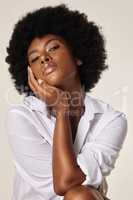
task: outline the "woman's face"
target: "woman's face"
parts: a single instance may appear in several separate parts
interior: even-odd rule
[[[79,60],[75,58],[75,60],[73,57],[68,46],[64,40],[60,37],[56,35],[50,34],[48,34],[41,38],[35,38],[31,43],[28,49],[27,53],[29,65],[31,68],[34,74],[36,79],[40,79],[44,80],[49,84],[58,87],[62,88],[72,84],[74,80],[77,76],[77,63]],[[46,63],[50,62],[54,63],[57,66],[54,71],[48,74],[47,75],[45,71],[46,67]]]

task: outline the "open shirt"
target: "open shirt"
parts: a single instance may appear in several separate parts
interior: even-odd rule
[[[47,104],[36,96],[25,96],[21,104],[10,105],[7,114],[7,133],[12,155],[15,172],[14,182],[12,196],[12,200],[62,200],[64,196],[60,196],[55,193],[53,187],[52,164],[52,154],[53,136],[56,119],[54,115],[48,115]],[[96,188],[100,187],[108,174],[109,175],[115,165],[116,159],[118,158],[119,152],[122,147],[127,131],[127,120],[124,113],[114,109],[111,105],[91,96],[86,93],[84,101],[85,105],[85,112],[81,117],[79,122],[73,147],[77,161],[77,163],[86,176],[86,180],[81,185],[90,185]],[[106,188],[103,188],[106,194]]]

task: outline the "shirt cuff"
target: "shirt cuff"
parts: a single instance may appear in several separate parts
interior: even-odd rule
[[[89,185],[95,187],[96,189],[101,185],[103,178],[100,168],[92,152],[90,152],[89,155],[87,155],[81,154],[83,153],[78,154],[77,158],[77,162],[79,166],[86,176],[86,180],[81,184],[84,185]],[[87,158],[85,157],[87,156]]]

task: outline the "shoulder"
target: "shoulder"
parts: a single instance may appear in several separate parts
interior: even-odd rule
[[[30,106],[27,105],[23,102],[16,104],[10,104],[8,107],[6,115],[7,122],[7,126],[8,128],[17,126],[18,127],[24,127],[22,126],[26,127],[27,125],[27,127],[31,126],[33,127],[37,126],[38,122],[37,118],[34,111],[32,110]]]
[[[32,109],[26,105],[22,102],[23,103],[16,104],[12,104],[8,106],[7,115],[13,115],[13,113],[17,113],[18,115],[22,115],[26,117],[26,118],[31,117],[29,118],[34,118],[32,117],[33,113]]]
[[[33,120],[37,119],[36,118],[36,113],[40,113],[40,112],[44,115],[46,115],[47,107],[46,109],[46,104],[36,97],[34,96],[25,96],[22,101],[21,103],[15,104],[10,104],[8,107],[8,109],[7,114],[12,115],[15,113],[17,113],[17,114],[22,116],[22,115]]]
[[[94,112],[100,114],[98,115],[100,122],[99,120],[100,127],[102,123],[103,126],[107,126],[105,125],[112,123],[110,122],[118,124],[122,123],[120,124],[125,127],[126,125],[127,127],[127,115],[123,112],[114,108],[113,106],[105,101],[102,100],[91,96],[88,96],[89,100],[93,109]]]
[[[10,135],[14,135],[14,134],[18,136],[25,137],[25,138],[30,137],[36,139],[36,138],[40,140],[43,136],[43,142],[44,140],[51,144],[51,138],[48,132],[49,128],[47,125],[47,119],[45,115],[46,115],[45,113],[42,117],[43,111],[43,106],[39,104],[36,104],[37,101],[31,102],[33,101],[25,101],[28,103],[26,103],[23,101],[22,103],[9,105],[8,107],[7,114],[7,125],[6,123],[7,130],[7,134]]]
[[[94,130],[93,128],[91,139],[99,141],[101,141],[107,144],[107,143],[111,144],[112,141],[114,145],[118,147],[121,147],[126,136],[127,135],[128,127],[127,117],[125,113],[121,111],[116,109],[105,101],[94,98],[91,97],[91,101],[93,105],[97,107],[96,112],[92,121],[92,127],[94,123]]]

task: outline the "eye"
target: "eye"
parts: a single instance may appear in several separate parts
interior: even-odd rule
[[[55,45],[57,46],[53,46],[53,47],[49,49],[49,51],[58,49],[59,47],[59,45]]]
[[[59,45],[56,45],[49,49],[49,51],[53,50],[51,51],[58,49],[59,47]],[[31,60],[31,63],[35,62],[39,57],[38,56],[36,57],[35,58]]]
[[[37,57],[33,59],[32,58],[31,63],[35,62],[38,58],[39,57]]]

